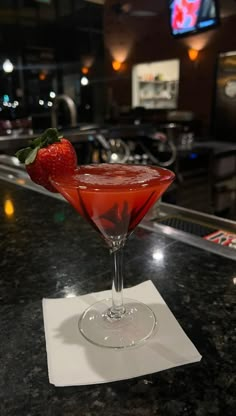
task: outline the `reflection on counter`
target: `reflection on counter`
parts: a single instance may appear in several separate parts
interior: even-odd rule
[[[12,200],[10,199],[5,199],[4,204],[4,212],[7,217],[11,217],[13,216],[15,211],[14,206],[14,204]]]

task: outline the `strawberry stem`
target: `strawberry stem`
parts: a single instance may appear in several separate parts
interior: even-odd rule
[[[42,148],[47,147],[52,144],[61,141],[62,136],[59,136],[59,132],[54,128],[49,128],[42,133],[42,135],[30,141],[29,146],[20,150],[16,152],[15,156],[18,158],[21,163],[26,163],[24,164],[28,165],[34,162],[36,158],[38,151]]]

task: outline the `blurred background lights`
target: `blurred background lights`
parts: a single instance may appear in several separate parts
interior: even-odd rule
[[[7,59],[4,61],[2,66],[5,73],[10,73],[14,70],[14,66],[10,60],[8,59]]]
[[[116,60],[115,60],[113,61],[112,62],[112,66],[115,71],[119,71],[121,68],[121,62],[120,62]]]
[[[87,77],[85,76],[84,75],[81,79],[81,85],[84,86],[88,85],[89,81]]]
[[[118,158],[118,155],[116,153],[112,153],[111,156],[111,161],[113,162],[117,162]]]
[[[12,103],[12,107],[15,108],[19,106],[19,102],[17,101],[15,101]]]
[[[39,80],[41,81],[45,81],[47,76],[47,74],[43,71],[42,70],[39,74]]]
[[[56,97],[56,93],[54,91],[50,91],[50,92],[49,94],[50,98],[54,99]]]
[[[84,75],[88,74],[89,70],[88,68],[84,66],[85,67],[82,67],[81,71]]]
[[[7,103],[11,100],[10,99],[8,94],[4,94],[3,97],[3,103]]]

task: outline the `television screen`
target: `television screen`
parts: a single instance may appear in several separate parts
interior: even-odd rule
[[[183,36],[195,34],[199,32],[211,29],[219,24],[219,17],[217,0],[170,0],[169,2],[170,22],[172,34],[175,36]]]

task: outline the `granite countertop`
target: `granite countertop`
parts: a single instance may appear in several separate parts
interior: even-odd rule
[[[234,331],[233,315],[235,299],[236,262],[184,244],[139,227],[126,246],[125,286],[132,286],[148,279],[152,280],[183,328],[203,357],[200,363],[179,367],[151,375],[130,380],[92,386],[57,388],[49,384],[48,377],[41,302],[43,297],[61,297],[84,294],[89,292],[110,289],[111,279],[107,250],[96,233],[78,216],[68,204],[56,199],[0,181],[1,196],[0,223],[0,295],[1,307],[0,330],[0,416],[200,416],[234,416],[236,407],[235,386],[235,347],[236,335]],[[8,217],[3,209],[6,199],[12,201],[15,213]],[[164,256],[153,256],[156,250],[161,250]]]

